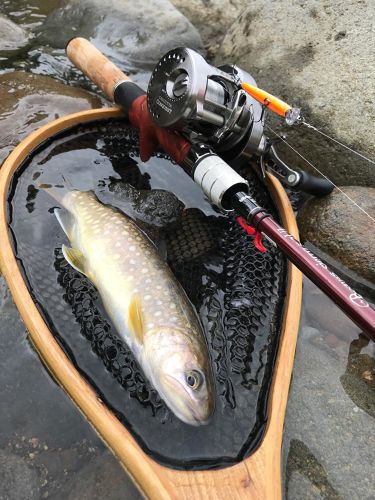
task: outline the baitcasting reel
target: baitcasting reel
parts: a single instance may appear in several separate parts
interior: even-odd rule
[[[200,54],[188,48],[178,48],[170,51],[160,59],[151,76],[147,92],[147,101],[148,111],[154,123],[159,127],[180,131],[192,144],[204,144],[209,147],[225,161],[231,164],[237,159],[246,159],[254,155],[260,157],[261,174],[264,178],[266,167],[289,188],[301,190],[314,195],[323,196],[332,191],[333,185],[325,179],[315,177],[303,171],[294,171],[279,158],[272,143],[264,134],[265,109],[271,104],[278,106],[280,110],[272,109],[279,114],[284,115],[288,124],[296,123],[300,117],[298,108],[293,108],[258,88],[252,76],[234,65],[225,65],[217,68],[208,64]],[[269,96],[260,102],[243,89],[250,86],[257,94]],[[272,103],[267,99],[272,97]]]
[[[209,65],[201,55],[189,48],[177,48],[167,53],[159,62],[152,73],[147,92],[148,110],[156,125],[180,131],[192,142],[204,143],[211,147],[226,160],[232,160],[237,157],[263,153],[265,143],[263,133],[263,106],[241,88],[241,82],[246,81],[256,84],[252,76],[233,65],[226,65],[219,68]]]

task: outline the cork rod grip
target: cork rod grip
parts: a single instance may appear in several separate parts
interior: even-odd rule
[[[87,40],[78,36],[69,41],[66,49],[67,55],[71,62],[79,69],[103,91],[109,99],[113,101],[113,93],[115,85],[120,81],[129,80],[129,77],[124,74],[119,68],[110,61],[97,49]]]

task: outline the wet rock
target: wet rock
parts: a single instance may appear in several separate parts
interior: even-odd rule
[[[40,40],[47,42],[56,48],[64,48],[69,39],[76,36],[80,36],[90,39],[98,49],[124,68],[129,69],[153,68],[158,59],[169,50],[178,46],[189,46],[194,49],[202,50],[202,41],[197,31],[185,17],[167,0],[145,0],[136,2],[129,0],[65,0],[60,7],[48,17],[41,32]]]
[[[183,207],[183,205],[173,193],[162,190],[152,190],[151,192],[140,195],[133,205],[135,209],[142,217],[145,222],[161,227],[167,226],[177,221],[181,214]]]
[[[8,17],[0,14],[0,56],[5,56],[18,51],[27,45],[29,41],[29,36],[27,32],[20,26],[11,21]]]
[[[357,406],[374,418],[375,416],[375,400],[374,396],[375,382],[375,361],[374,356],[364,351],[369,347],[370,353],[375,354],[372,344],[366,336],[362,334],[358,338],[351,342],[347,362],[345,373],[340,378],[341,383],[346,392]]]
[[[0,276],[0,385],[1,389],[0,462],[0,500],[32,500],[42,498],[100,498],[95,493],[95,487],[109,500],[120,498],[138,499],[140,496],[130,479],[113,455],[106,450],[104,445],[82,415],[63,391],[55,383],[26,339],[25,327],[12,300],[4,280]],[[90,492],[90,496],[85,496],[86,492]]]
[[[29,440],[35,437],[42,439],[54,447],[67,446],[79,439],[88,438],[93,434],[87,423],[62,390],[58,388],[47,372],[27,339],[27,332],[9,292],[5,294],[0,293],[0,362],[1,366],[0,375],[1,399],[0,449],[5,448],[11,436],[25,436],[26,442],[25,456],[35,451]],[[0,277],[0,290],[7,289],[4,278]]]
[[[254,0],[231,26],[217,55],[216,62],[230,61],[247,70],[256,78],[258,85],[283,98],[292,104],[301,106],[306,119],[329,134],[373,159],[375,155],[374,126],[375,117],[373,76],[375,68],[372,39],[375,19],[375,11],[371,2],[328,0],[303,2],[284,0],[270,4],[269,0]],[[320,135],[305,127],[281,128],[281,120],[276,117],[270,123],[287,134],[290,143],[338,184],[375,186],[375,170],[372,165],[326,140]],[[309,168],[294,152],[280,146],[284,158],[295,166]]]
[[[301,237],[305,241],[310,241],[329,255],[338,260],[345,266],[372,282],[375,282],[375,248],[373,236],[374,232],[374,222],[361,211],[343,194],[335,189],[332,194],[323,198],[309,200],[302,208],[299,214],[298,219]],[[345,192],[374,219],[375,217],[375,188],[353,187],[345,187]]]
[[[39,499],[38,476],[36,470],[29,467],[25,459],[14,454],[7,450],[0,450],[0,498],[6,500],[30,500]]]
[[[227,30],[239,15],[239,14],[248,3],[243,0],[171,0],[174,6],[180,10],[199,31],[206,45],[213,56],[217,49]]]
[[[98,191],[98,198],[104,203],[108,203],[122,210],[123,212],[133,216],[139,222],[143,222],[150,225],[162,228],[170,225],[176,222],[181,215],[183,205],[175,195],[169,191],[157,189],[149,190],[137,190],[128,183],[116,180],[112,182],[109,188],[111,192]]]
[[[328,480],[326,472],[316,458],[304,444],[298,440],[292,440],[290,446],[288,457],[286,484],[286,498],[302,498],[305,500],[319,500],[323,498],[331,500],[342,500],[335,489]],[[293,491],[293,495],[289,495],[289,491]]]
[[[324,334],[320,343],[311,341],[301,333],[299,337],[293,375],[293,380],[289,396],[283,441],[285,460],[287,464],[285,485],[287,490],[286,498],[292,499],[309,498],[320,498],[329,499],[372,498],[375,473],[371,460],[375,443],[375,421],[368,409],[370,404],[372,408],[375,402],[374,392],[369,386],[366,393],[360,385],[354,383],[354,376],[347,377],[343,384],[343,373],[348,370],[346,365],[351,356],[351,347],[349,342],[335,351],[325,345]],[[306,491],[303,492],[300,480],[293,476],[298,473],[305,478]],[[362,367],[369,367],[365,358]]]
[[[67,489],[69,492],[64,493],[64,498],[71,500],[79,499],[82,500],[90,500],[94,498],[105,498],[112,500],[132,499],[137,500],[142,497],[135,486],[120,467],[114,468],[112,465],[112,458],[107,450],[100,456],[96,458],[83,467],[71,482]],[[110,491],[108,488],[110,484]]]
[[[305,337],[307,331],[314,331],[314,335],[311,335],[312,338],[323,334],[325,343],[331,347],[336,347],[341,342],[348,343],[353,335],[353,324],[343,312],[318,288],[310,281],[306,279],[304,285],[303,301],[306,309],[306,318],[310,326],[306,326],[302,328]]]
[[[31,25],[38,22],[42,22],[44,16],[49,14],[53,10],[57,8],[61,2],[61,0],[50,0],[46,1],[42,0],[27,0],[26,5],[24,0],[3,0],[1,3],[1,12],[2,12],[16,20],[17,23],[24,25],[26,24]]]
[[[82,110],[92,108],[101,107],[101,102],[99,98],[81,89],[62,84],[48,77],[19,71],[0,75],[0,131],[0,165],[13,148],[26,136],[39,127],[61,116]]]

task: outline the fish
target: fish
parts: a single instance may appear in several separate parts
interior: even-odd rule
[[[156,248],[131,219],[115,208],[101,203],[92,191],[69,190],[61,196],[56,195],[56,189],[46,189],[63,207],[53,209],[57,219],[72,246],[62,245],[63,256],[73,268],[86,276],[96,286],[106,311],[119,335],[132,351],[146,377],[173,413],[184,423],[195,426],[208,424],[214,410],[214,386],[209,351],[203,330],[198,317],[185,292],[165,261],[160,256]]]

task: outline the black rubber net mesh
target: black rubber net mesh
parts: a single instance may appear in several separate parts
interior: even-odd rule
[[[280,333],[286,285],[286,261],[279,251],[266,240],[267,254],[262,254],[253,247],[253,239],[242,230],[231,215],[222,214],[210,206],[198,186],[177,166],[160,153],[144,164],[139,158],[138,135],[125,121],[113,119],[79,126],[52,138],[30,156],[14,177],[9,197],[9,222],[17,258],[32,296],[54,335],[80,372],[96,390],[99,396],[134,436],[143,449],[159,462],[178,469],[222,467],[241,460],[255,450],[262,438],[267,420],[267,403]],[[171,413],[145,378],[133,355],[117,334],[103,307],[97,291],[87,278],[74,270],[62,256],[61,245],[68,242],[52,212],[57,203],[40,188],[41,183],[95,191],[101,201],[115,206],[131,217],[156,245],[185,289],[200,317],[208,343],[215,380],[215,413],[207,426],[193,427],[183,423]],[[251,169],[240,172],[249,179],[252,196],[274,216],[279,218],[269,195]]]

